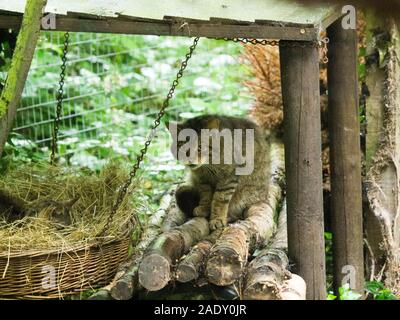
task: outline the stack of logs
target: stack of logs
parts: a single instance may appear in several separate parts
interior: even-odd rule
[[[274,141],[271,148],[272,175],[269,190],[269,196],[262,210],[248,210],[246,218],[230,225],[223,230],[210,233],[207,219],[198,217],[187,220],[183,213],[177,208],[173,190],[163,197],[159,210],[152,215],[142,239],[131,258],[121,266],[113,281],[95,294],[90,299],[114,299],[123,300],[130,299],[141,290],[158,291],[166,287],[170,283],[193,283],[193,287],[208,283],[214,286],[234,287],[239,299],[276,300],[305,300],[306,287],[303,279],[288,271],[289,263],[287,255],[286,204],[283,196],[282,179],[284,164],[283,145]]]

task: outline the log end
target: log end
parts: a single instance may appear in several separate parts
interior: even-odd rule
[[[181,282],[182,283],[186,283],[194,280],[198,278],[199,275],[198,274],[197,270],[193,265],[181,263],[178,267],[177,269],[176,276],[177,281]]]
[[[267,282],[265,283],[254,283],[254,284],[247,287],[243,291],[243,298],[246,300],[280,300],[282,299],[281,295],[281,291],[277,284],[273,282]]]
[[[156,253],[145,256],[140,264],[139,271],[139,283],[146,289],[150,291],[157,291],[163,289],[167,285],[170,280],[170,263],[168,259],[161,255]]]
[[[128,300],[132,298],[134,289],[134,285],[132,281],[127,281],[124,279],[120,279],[122,280],[117,281],[110,291],[112,298],[116,299],[117,300]]]
[[[285,282],[285,286],[283,291],[282,292],[282,300],[306,300],[306,289],[307,287],[305,282],[304,279],[299,276],[295,274],[292,274],[291,278],[286,281]]]
[[[207,262],[206,270],[206,274],[209,282],[219,286],[225,286],[230,285],[240,278],[242,270],[242,261],[238,255],[226,255],[221,252],[215,251],[210,257]]]

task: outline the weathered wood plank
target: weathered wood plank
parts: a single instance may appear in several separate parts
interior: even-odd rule
[[[192,37],[196,36],[213,38],[234,37],[265,38],[272,39],[295,40],[312,41],[318,39],[318,29],[314,28],[284,27],[261,24],[256,24],[238,25],[237,23],[231,24],[216,24],[209,21],[203,22],[184,22],[180,17],[173,20],[151,21],[136,21],[134,20],[128,21],[125,16],[123,19],[94,19],[74,18],[63,16],[56,16],[56,29],[51,31],[92,32],[104,33],[127,34],[138,34],[168,36],[188,36]],[[8,16],[0,15],[0,28],[6,29],[10,28],[15,29],[19,28],[21,24],[21,17],[17,16]]]
[[[325,18],[335,12],[335,8],[331,4],[323,2],[319,4],[307,5],[299,2],[291,1],[269,0],[249,0],[245,2],[241,0],[193,0],[189,1],[185,0],[176,0],[172,1],[158,0],[149,1],[141,0],[99,0],[69,1],[49,0],[45,11],[58,14],[65,15],[69,12],[77,12],[105,17],[115,17],[119,14],[144,18],[161,20],[166,16],[178,16],[190,19],[204,20],[208,20],[212,17],[224,19],[253,22],[256,20],[270,20],[282,23],[289,23],[310,24],[314,26],[320,25]],[[22,13],[26,0],[0,0],[0,10],[6,10]]]
[[[307,283],[307,299],[326,299],[324,232],[322,182],[321,140],[320,102],[319,79],[319,62],[318,49],[314,46],[292,41],[290,46],[288,42],[281,42],[280,50],[281,64],[281,76],[284,111],[285,145],[285,162],[287,189],[288,233],[289,258],[294,265],[294,272],[300,275]]]
[[[338,20],[327,29],[330,41],[328,54],[329,58],[328,69],[329,127],[330,145],[331,185],[331,215],[333,239],[334,287],[337,294],[346,276],[351,288],[363,295],[364,281],[363,238],[363,225],[361,179],[361,160],[358,89],[357,32],[351,29],[346,30],[341,26],[342,21]],[[353,277],[348,277],[353,269],[354,271]]]

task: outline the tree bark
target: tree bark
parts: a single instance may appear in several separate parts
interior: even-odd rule
[[[171,269],[172,267],[184,253],[188,252],[193,245],[208,235],[209,231],[208,221],[204,218],[195,217],[184,224],[172,230],[162,234],[158,237],[147,251],[139,266],[139,282],[144,288],[150,291],[158,291],[165,287],[171,279]]]
[[[278,229],[269,245],[263,250],[258,253],[257,257],[252,260],[247,268],[242,291],[244,299],[249,300],[277,300],[281,299],[280,293],[283,282],[288,279],[290,274],[287,270],[289,263],[287,255],[287,240],[286,205],[285,200],[279,215]]]
[[[16,115],[17,109],[29,70],[40,31],[42,14],[47,1],[45,0],[28,0],[26,4],[21,27],[18,36],[10,67],[5,84],[0,97],[0,157],[1,157],[8,135],[11,129]]]
[[[326,299],[325,257],[322,182],[321,139],[320,100],[319,75],[319,61],[318,50],[313,44],[305,42],[289,42],[285,41],[280,44],[281,77],[284,112],[285,156],[287,190],[289,258],[294,265],[295,272],[304,278],[308,286],[307,299]]]
[[[268,241],[274,231],[275,225],[274,218],[276,209],[282,196],[282,191],[278,177],[284,166],[283,155],[283,146],[279,144],[273,144],[271,147],[271,169],[275,174],[272,175],[271,182],[269,186],[268,197],[266,202],[253,205],[248,210],[246,219],[238,222],[227,227],[222,233],[220,237],[212,248],[207,262],[206,271],[206,275],[209,281],[215,285],[224,286],[232,284],[239,279],[243,274],[244,268],[247,262],[248,254],[253,251],[262,244]]]
[[[284,282],[281,293],[280,294],[281,300],[306,300],[306,284],[303,278],[302,279],[299,275],[293,274],[292,273],[290,278]]]
[[[265,249],[259,252],[256,258],[252,260],[247,268],[242,290],[243,298],[247,300],[305,300],[306,288],[304,280],[300,277],[287,271],[289,264],[289,260],[287,256],[287,221],[286,202],[284,199],[279,215],[278,228],[272,240]]]
[[[212,246],[220,235],[221,231],[217,230],[212,233],[205,239],[199,242],[192,248],[188,254],[182,257],[177,268],[175,277],[177,281],[184,283],[196,280],[204,273],[205,266],[206,260],[210,252]]]
[[[176,207],[175,200],[175,189],[169,192],[161,199],[159,209],[151,216],[145,233],[140,243],[135,248],[136,251],[129,261],[122,267],[120,272],[118,272],[110,286],[110,292],[112,297],[117,300],[127,300],[132,298],[135,290],[138,285],[138,275],[139,265],[145,252],[149,246],[160,233],[166,230],[165,221],[168,220],[173,224],[178,223],[174,218],[178,217],[175,212]]]
[[[167,193],[160,201],[159,209],[151,216],[145,229],[145,231],[139,244],[135,247],[135,251],[131,257],[120,266],[112,282],[107,286],[103,288],[89,298],[95,300],[101,300],[109,298],[119,300],[128,300],[132,298],[138,285],[137,276],[139,262],[142,258],[144,252],[151,243],[161,231],[161,226],[165,217],[169,214],[170,206],[174,198],[174,190]]]
[[[368,131],[370,126],[377,128],[376,122],[380,120],[370,116],[379,109],[383,119],[383,124],[371,138],[375,138],[375,142],[378,146],[374,155],[369,149],[370,159],[367,175],[367,197],[371,211],[367,214],[366,225],[368,241],[372,248],[378,246],[383,249],[385,261],[382,270],[378,269],[376,273],[371,275],[373,279],[381,280],[383,272],[385,279],[385,285],[398,295],[400,291],[400,200],[399,194],[400,190],[399,176],[400,160],[400,114],[398,106],[400,99],[400,90],[398,86],[400,79],[398,60],[400,50],[399,37],[399,26],[396,20],[389,19],[379,22],[380,28],[373,28],[371,37],[375,47],[371,55],[379,58],[375,63],[378,67],[377,72],[384,72],[384,82],[376,86],[382,87],[381,101],[374,101],[367,99],[366,105],[367,109]],[[367,83],[371,83],[371,77],[375,75],[370,68],[367,73]],[[372,246],[374,240],[381,238],[382,242]],[[375,258],[382,252],[375,252]],[[376,228],[377,223],[381,228]],[[385,39],[379,41],[376,39]]]
[[[178,207],[176,202],[176,198],[175,196],[176,190],[174,190],[168,210],[168,214],[164,220],[161,227],[161,231],[164,232],[168,231],[183,224],[187,219],[187,217],[184,212],[181,211]]]

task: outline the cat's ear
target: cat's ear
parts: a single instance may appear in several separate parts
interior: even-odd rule
[[[206,124],[206,128],[209,129],[219,129],[220,124],[220,120],[216,118],[212,118],[208,120]]]

